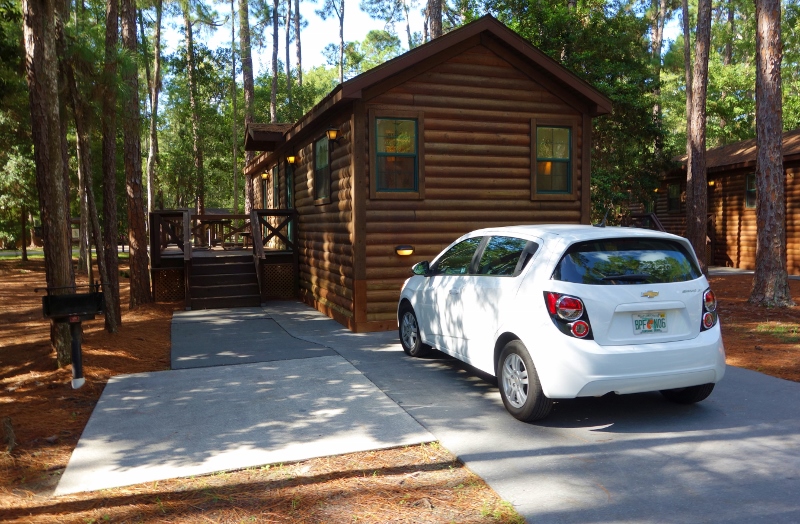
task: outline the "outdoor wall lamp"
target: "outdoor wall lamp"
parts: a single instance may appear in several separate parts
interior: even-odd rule
[[[715,180],[709,180],[708,182],[708,186],[712,187],[715,186]]]
[[[267,180],[269,176],[269,173],[265,171],[261,174],[261,178],[264,180]]]
[[[414,252],[414,247],[410,245],[399,245],[395,247],[396,254],[402,256],[408,256],[413,254]]]
[[[288,164],[293,165],[296,163],[296,157],[293,155],[291,155],[286,157],[286,160]]]
[[[338,128],[330,127],[326,130],[326,134],[329,141],[338,143],[340,136],[339,137],[340,132]]]

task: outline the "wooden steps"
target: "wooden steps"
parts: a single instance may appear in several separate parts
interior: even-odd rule
[[[231,256],[205,257],[193,258],[190,279],[191,310],[242,307],[254,307],[262,304],[254,262],[251,255],[233,255]]]

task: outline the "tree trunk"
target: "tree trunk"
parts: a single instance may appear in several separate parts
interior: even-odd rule
[[[728,28],[730,32],[726,42],[723,57],[723,65],[727,66],[731,64],[732,58],[732,47],[734,35],[735,23],[735,6],[730,2],[727,7],[727,18]]]
[[[343,82],[343,72],[344,50],[343,25],[344,21],[344,14],[345,4],[344,0],[340,0],[339,25],[339,83],[342,84]]]
[[[149,126],[149,143],[147,163],[147,192],[148,196],[147,201],[148,213],[152,213],[155,208],[155,188],[156,168],[158,153],[158,140],[157,125],[158,103],[159,93],[161,85],[161,59],[160,61],[161,41],[162,0],[155,1],[156,14],[156,18],[154,30],[153,78],[150,86],[150,102],[151,110]]]
[[[21,213],[21,231],[22,235],[21,250],[21,259],[23,262],[28,261],[27,248],[27,210],[25,206],[22,206]]]
[[[117,104],[117,57],[118,33],[118,0],[107,0],[106,12],[105,55],[101,121],[102,133],[103,208],[104,237],[103,242],[108,281],[104,286],[104,293],[112,296],[113,309],[106,312],[105,328],[110,332],[121,324],[121,313],[119,287],[118,240],[119,232],[117,212],[116,180],[117,174],[116,152]]]
[[[688,147],[689,153],[687,165],[686,215],[687,221],[686,238],[690,241],[699,259],[704,273],[706,272],[707,208],[706,137],[706,103],[708,79],[708,65],[710,42],[711,8],[711,0],[698,0],[698,8],[694,68],[692,82],[692,108],[689,122]]]
[[[296,47],[297,70],[298,74],[298,85],[303,86],[302,73],[303,72],[302,65],[301,41],[300,14],[300,8],[299,10],[300,0],[294,0],[295,9],[294,16],[295,37]]]
[[[277,122],[277,95],[278,83],[277,79],[278,75],[278,45],[279,41],[278,32],[279,28],[278,21],[278,16],[279,0],[273,0],[273,9],[272,13],[273,21],[273,46],[271,68],[272,77],[271,82],[270,115],[270,122],[273,123]]]
[[[442,0],[428,0],[429,27],[431,40],[438,38],[442,36]]]
[[[81,178],[83,192],[86,198],[86,203],[89,227],[96,248],[98,269],[104,292],[106,289],[108,280],[108,273],[105,261],[102,237],[93,189],[90,140],[91,134],[88,128],[87,116],[89,112],[86,102],[80,97],[73,67],[69,65],[67,69],[67,77],[70,100],[74,117],[77,140],[77,147],[80,171],[84,174]],[[109,333],[114,333],[118,331],[118,325],[115,320],[113,297],[110,293],[104,293],[104,304],[106,311],[106,328]],[[89,283],[95,282],[90,274]]]
[[[688,144],[689,124],[691,120],[692,100],[692,71],[691,48],[691,41],[690,20],[688,4],[688,0],[683,0],[682,5],[682,21],[684,41],[684,58],[685,76],[686,108],[687,130],[687,154],[689,151]]]
[[[413,43],[412,34],[410,30],[410,25],[409,0],[403,0],[402,6],[403,6],[405,20],[406,22],[406,27],[408,47],[410,51],[413,47]]]
[[[243,81],[243,85],[245,108],[245,113],[244,120],[246,133],[248,127],[253,121],[254,89],[254,82],[250,40],[249,9],[248,0],[239,0],[240,41]],[[249,214],[254,204],[253,184],[250,176],[246,176],[245,183],[245,214]],[[251,151],[245,151],[245,165],[248,165],[252,160],[255,154]]]
[[[660,78],[662,60],[661,56],[663,43],[663,34],[666,17],[667,7],[667,0],[653,0],[654,6],[657,6],[652,31],[652,51],[651,56],[654,69],[655,85],[653,92],[654,96],[653,117],[654,121],[659,128],[661,128],[662,116]],[[654,149],[657,155],[661,153],[663,146],[661,139],[661,134],[658,133],[654,145]]]
[[[202,139],[200,133],[200,121],[197,94],[197,82],[195,73],[196,69],[193,39],[193,26],[190,15],[188,2],[184,7],[184,26],[186,38],[186,48],[187,71],[192,124],[193,153],[194,163],[194,180],[196,192],[196,212],[204,215],[204,176]]]
[[[134,309],[141,304],[152,302],[148,262],[147,241],[142,184],[139,93],[137,68],[133,66],[123,72],[123,82],[129,91],[123,106],[124,158],[127,196],[130,273],[130,308]],[[123,0],[121,4],[121,29],[123,46],[133,57],[137,54],[136,16],[134,0]]]
[[[82,143],[79,134],[76,140],[77,174],[78,172],[78,195],[80,203],[80,212],[79,239],[80,243],[79,256],[79,267],[83,267],[86,271],[88,281],[92,283],[94,279],[92,265],[89,217],[89,213],[84,181],[87,176],[84,157],[88,156],[88,152],[89,144],[88,140]],[[69,69],[67,73],[68,79],[68,83],[67,88],[70,93],[70,102],[72,105],[74,96],[71,91],[77,89],[74,83],[74,73]]]
[[[39,195],[40,214],[42,223],[47,287],[66,288],[74,286],[74,274],[72,270],[71,251],[66,197],[63,190],[64,168],[61,149],[61,119],[58,94],[58,66],[55,45],[55,16],[56,8],[54,0],[22,0],[24,40],[26,59],[25,63],[31,113],[31,129],[36,169],[36,182]],[[71,362],[71,340],[68,328],[52,329],[52,342],[56,352],[58,365],[65,366]],[[68,289],[54,290],[55,294],[68,292]]]
[[[288,114],[292,115],[292,84],[291,73],[290,50],[291,33],[292,9],[292,0],[287,0],[287,7],[285,31],[285,59],[287,90],[287,94]],[[287,121],[292,119],[290,117]]]
[[[758,232],[756,258],[756,267],[750,299],[751,303],[768,307],[786,307],[794,305],[790,295],[787,271],[785,189],[785,175],[783,167],[782,140],[782,110],[781,69],[782,52],[781,33],[781,8],[779,0],[756,0],[756,30],[756,100],[757,156],[756,176],[757,186],[757,207],[756,211]]]
[[[231,31],[232,69],[231,83],[232,119],[232,172],[234,184],[233,196],[234,200],[233,214],[239,214],[238,170],[237,159],[238,150],[237,137],[237,121],[238,117],[237,106],[236,62],[235,45],[235,1],[231,0],[231,22],[232,26]],[[235,238],[238,242],[238,233]]]

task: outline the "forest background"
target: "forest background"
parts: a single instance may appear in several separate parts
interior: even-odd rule
[[[320,0],[310,17],[335,18],[345,32],[313,36],[331,39],[324,52],[327,64],[303,67],[301,48],[308,20],[297,12],[308,13],[309,0],[238,0],[229,4],[202,0],[143,0],[136,7],[136,48],[130,49],[117,42],[115,59],[122,73],[114,79],[112,100],[120,123],[124,118],[124,103],[134,97],[138,103],[142,165],[153,164],[146,201],[147,209],[185,207],[222,208],[244,210],[243,151],[245,112],[240,36],[243,6],[250,32],[253,55],[262,55],[267,66],[254,77],[253,122],[294,122],[338,84],[431,39],[430,5],[412,0],[362,0],[358,7],[381,24],[361,41],[347,41],[347,18],[356,7],[341,0]],[[647,202],[658,183],[658,176],[686,151],[686,96],[683,34],[664,41],[664,26],[681,20],[681,4],[672,0],[571,0],[557,3],[546,0],[449,0],[441,2],[443,33],[489,13],[609,97],[615,106],[612,114],[595,119],[592,172],[592,200],[595,217],[631,199]],[[26,241],[37,222],[38,205],[20,0],[0,0],[0,246],[12,247]],[[707,146],[712,147],[755,137],[755,3],[735,0],[712,3],[711,48],[708,71]],[[84,130],[91,158],[102,158],[102,131],[108,80],[104,75],[107,0],[75,0],[66,6],[62,59],[73,65],[78,102],[84,104]],[[782,39],[783,129],[800,127],[800,1],[782,0]],[[81,216],[79,135],[71,111],[65,109],[71,216]],[[117,129],[116,190],[120,233],[127,231],[123,130]],[[103,208],[104,182],[101,161],[89,164],[98,209]],[[136,94],[125,80],[124,71],[134,71],[139,78]],[[696,6],[689,1],[689,28],[695,28]],[[160,96],[151,133],[154,85]],[[154,71],[158,52],[161,72]],[[197,166],[198,146],[203,161]]]

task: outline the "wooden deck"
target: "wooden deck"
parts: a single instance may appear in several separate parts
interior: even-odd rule
[[[151,230],[150,247],[153,294],[156,301],[174,301],[184,299],[187,309],[223,308],[258,304],[273,298],[295,298],[298,293],[298,262],[292,232],[295,228],[296,214],[295,210],[255,210],[249,215],[233,215],[224,220],[219,216],[193,215],[189,210],[163,210],[150,215]],[[236,242],[237,237],[250,241],[248,246]]]

